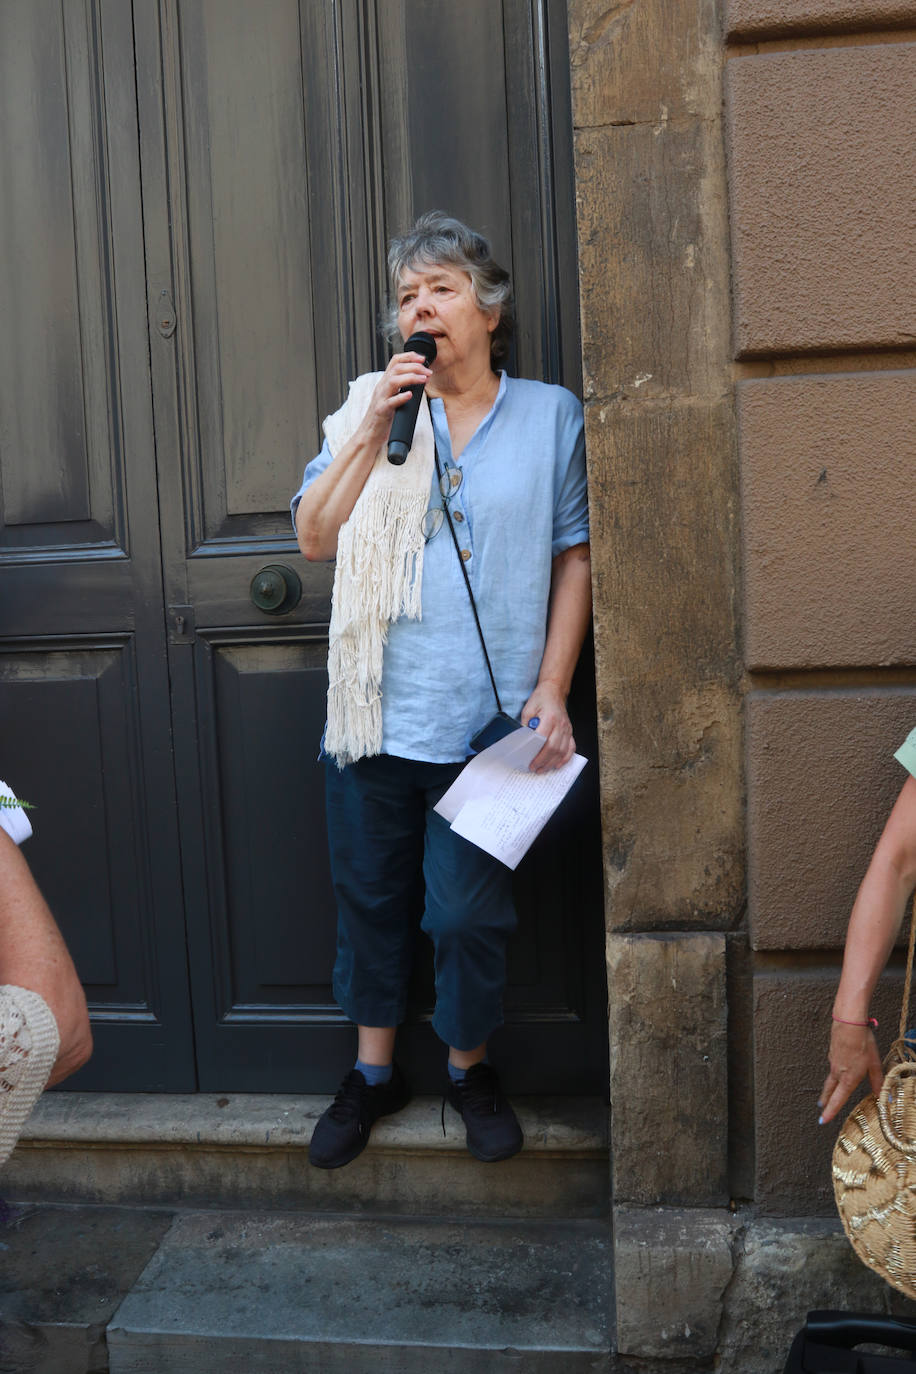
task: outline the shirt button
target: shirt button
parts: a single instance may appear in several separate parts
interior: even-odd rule
[[[471,551],[468,549],[462,549],[461,552],[461,556],[464,561],[470,560],[471,555]]]
[[[460,510],[453,511],[453,517],[455,521],[460,522],[464,522],[464,516]]]

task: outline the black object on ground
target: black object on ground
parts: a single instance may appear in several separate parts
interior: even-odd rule
[[[793,1342],[783,1374],[916,1374],[916,1321],[878,1315],[846,1313],[835,1311],[813,1311],[808,1313],[806,1323]],[[857,1350],[861,1345],[880,1346],[902,1352],[898,1354],[878,1354]]]

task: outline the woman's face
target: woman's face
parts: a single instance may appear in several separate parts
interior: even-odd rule
[[[490,366],[490,337],[498,322],[498,311],[484,311],[477,303],[470,276],[453,265],[420,265],[403,271],[398,290],[398,327],[404,340],[417,331],[424,331],[436,338],[437,356],[433,366],[434,373],[449,371],[457,365]]]

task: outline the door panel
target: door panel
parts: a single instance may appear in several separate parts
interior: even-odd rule
[[[244,0],[184,0],[177,10],[182,77],[180,97],[185,145],[188,250],[192,267],[189,329],[193,351],[195,409],[188,457],[196,469],[197,499],[191,508],[194,545],[247,536],[288,539],[287,501],[301,478],[301,458],[315,446],[317,413],[307,176],[307,144],[302,95],[298,7],[294,0],[271,4],[268,14]]]
[[[508,229],[512,218],[506,101],[506,54],[504,40],[505,5],[487,0],[465,0],[460,6],[440,0],[421,5],[398,0],[378,7],[379,81],[386,218],[393,232],[406,227],[423,209],[445,208],[491,235],[497,260],[511,267]]]
[[[0,12],[0,122],[19,137],[0,141],[0,253],[6,265],[4,300],[10,304],[17,326],[0,334],[0,451],[3,455],[4,510],[10,546],[38,547],[54,540],[54,526],[66,524],[70,541],[112,539],[113,502],[108,459],[111,450],[105,368],[107,358],[93,141],[92,41],[85,9],[42,1],[7,5]],[[37,539],[31,525],[44,527]]]
[[[25,852],[56,914],[87,986],[97,1045],[92,1062],[67,1086],[172,1089],[195,1087],[175,810],[147,337],[132,26],[129,8],[114,0],[75,4],[17,0],[0,5],[0,293],[5,323],[0,340],[0,476],[3,504],[0,538],[0,733],[3,777],[35,806],[35,835]]]
[[[0,677],[8,727],[4,732],[4,766],[13,777],[28,777],[36,798],[35,836],[27,851],[31,864],[43,874],[43,890],[54,911],[80,910],[80,921],[69,933],[70,947],[90,997],[98,1002],[116,999],[126,1007],[143,1007],[146,1002],[142,933],[150,914],[141,910],[149,890],[148,880],[136,887],[135,876],[145,866],[136,824],[143,814],[143,799],[136,789],[139,761],[129,705],[137,690],[131,640],[119,644],[52,650],[26,647],[18,653],[8,644],[0,666]],[[132,923],[117,919],[132,908],[142,919]]]
[[[316,749],[293,724],[300,715],[307,720],[322,716],[326,687],[327,639],[271,640],[265,633],[255,642],[211,643],[209,657],[212,677],[204,692],[215,708],[210,745],[219,769],[218,789],[223,824],[221,838],[225,899],[212,908],[223,911],[225,924],[216,944],[229,953],[219,1011],[224,1018],[274,1009],[290,1015],[304,1001],[334,1007],[327,991],[334,957],[334,926],[326,920],[332,898],[325,846],[321,771],[313,767]]]

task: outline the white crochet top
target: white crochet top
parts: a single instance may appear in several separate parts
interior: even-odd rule
[[[35,992],[10,985],[1,985],[0,990],[0,1166],[6,1161],[15,1145],[24,1124],[48,1080],[59,1050],[59,1034],[56,1020],[44,999]]]

